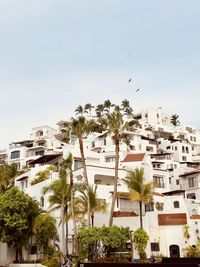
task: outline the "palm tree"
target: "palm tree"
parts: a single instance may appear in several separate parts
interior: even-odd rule
[[[85,157],[84,151],[83,140],[86,136],[93,132],[97,126],[97,125],[94,120],[88,120],[83,116],[79,116],[79,117],[75,119],[73,117],[70,122],[65,124],[65,128],[67,132],[68,132],[70,136],[73,136],[77,138],[79,143],[79,147],[80,151],[82,164],[83,170],[84,181],[87,188],[89,187],[87,171]],[[88,201],[88,226],[90,226],[90,204]]]
[[[104,110],[109,113],[110,113],[111,106],[112,108],[114,106],[108,98],[106,101],[105,99],[103,106],[104,106]]]
[[[125,141],[128,145],[129,141],[129,135],[124,133],[126,130],[130,130],[133,126],[138,124],[138,120],[124,121],[122,111],[121,113],[120,109],[116,109],[111,113],[106,115],[106,117],[102,118],[99,119],[99,122],[103,129],[106,130],[108,136],[109,134],[113,140],[115,144],[115,156],[116,154],[115,163],[115,170],[114,187],[111,206],[109,222],[109,226],[112,226],[113,222],[113,214],[114,210],[117,191],[118,177],[119,157],[119,150],[120,142]]]
[[[175,126],[176,126],[180,125],[179,116],[180,115],[175,114],[171,116],[171,123]]]
[[[57,232],[56,223],[55,219],[50,215],[47,213],[41,213],[43,214],[39,214],[36,218],[33,227],[33,233],[35,237],[36,244],[42,249],[42,251],[45,255],[48,254],[49,248],[53,247],[54,249],[56,241],[59,241]],[[53,241],[53,245],[52,243]]]
[[[69,221],[68,220],[69,216],[69,212],[70,194],[71,190],[70,185],[68,182],[68,175],[66,169],[63,168],[61,162],[61,167],[59,173],[59,179],[52,182],[50,185],[43,187],[42,192],[43,194],[50,193],[50,195],[48,199],[50,204],[50,211],[52,211],[56,209],[60,209],[61,211],[61,221],[62,241],[61,239],[62,245],[62,252],[64,255],[68,252],[68,248],[65,236],[65,220]],[[68,234],[66,230],[66,238]],[[67,231],[68,227],[66,227]]]
[[[97,117],[101,117],[104,111],[104,105],[103,104],[99,104],[95,107],[97,108],[95,109]]]
[[[132,201],[137,201],[139,202],[140,214],[140,228],[143,228],[142,213],[142,205],[143,203],[146,204],[151,202],[152,200],[153,182],[145,183],[144,170],[143,168],[137,168],[134,170],[129,170],[126,177],[123,180],[127,186],[130,192],[130,196]]]
[[[83,115],[84,111],[84,110],[83,106],[79,105],[75,110],[77,116],[79,114]]]
[[[83,184],[83,186],[81,185],[79,189],[79,191],[81,194],[79,195],[77,200],[78,208],[79,213],[84,215],[88,213],[88,200],[90,203],[91,224],[92,228],[94,225],[94,218],[95,212],[105,212],[107,207],[106,203],[103,199],[99,199],[97,196],[97,185],[89,185],[89,190],[87,194],[87,189]],[[88,199],[89,196],[89,201]]]
[[[89,111],[89,115],[91,118],[91,111],[93,107],[94,109],[94,106],[92,104],[88,103],[86,105],[85,103],[84,109],[84,113],[88,113],[88,109]]]
[[[74,188],[73,173],[72,171],[73,157],[71,153],[69,153],[68,157],[65,159],[60,163],[61,167],[61,168],[66,169],[69,174],[70,180],[70,199],[71,213],[73,224],[73,232],[75,239],[75,244],[73,244],[72,252],[76,251],[77,246],[76,241],[77,243],[77,233],[76,222],[74,206],[75,205],[74,198]]]
[[[131,106],[130,108],[130,104],[128,100],[126,99],[124,99],[121,104],[122,110],[123,110],[125,115],[129,116],[133,115],[133,110]]]

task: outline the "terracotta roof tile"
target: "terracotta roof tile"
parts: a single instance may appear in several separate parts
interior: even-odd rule
[[[143,161],[145,154],[144,153],[141,153],[137,154],[127,154],[127,155],[123,161],[121,162],[132,162],[139,161]]]

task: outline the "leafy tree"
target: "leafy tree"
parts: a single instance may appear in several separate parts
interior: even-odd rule
[[[0,165],[0,192],[4,193],[5,191],[14,185],[14,181],[15,177],[17,177],[20,173],[17,169],[17,165],[13,163],[11,164],[4,163]]]
[[[61,229],[62,236],[61,240],[62,244],[62,251],[64,255],[68,252],[68,248],[65,236],[65,221],[66,219],[68,222],[69,214],[68,216],[69,211],[70,195],[70,185],[68,182],[68,174],[66,169],[62,167],[62,163],[61,162],[61,167],[59,173],[59,179],[52,182],[50,185],[43,187],[42,192],[43,194],[50,193],[48,200],[49,200],[50,206],[50,211],[57,209],[61,210]],[[66,223],[66,237],[68,234],[68,228]]]
[[[102,128],[106,133],[104,136],[105,138],[105,135],[110,135],[113,140],[115,144],[115,156],[116,154],[115,163],[115,170],[114,187],[111,208],[109,222],[109,226],[112,226],[113,220],[113,213],[115,205],[116,195],[117,191],[118,175],[119,159],[119,155],[120,143],[123,142],[129,144],[129,135],[125,133],[125,131],[132,130],[134,125],[135,125],[139,124],[137,120],[133,120],[125,121],[123,117],[125,113],[122,113],[120,108],[118,108],[115,105],[115,109],[112,113],[108,114],[107,113],[104,117],[100,117],[98,121]]]
[[[79,213],[83,214],[84,215],[88,213],[88,201],[91,203],[90,204],[91,223],[92,228],[94,225],[94,216],[95,212],[105,212],[107,207],[107,206],[104,200],[97,197],[97,185],[89,185],[89,190],[87,193],[87,188],[85,185],[81,185],[83,186],[80,186],[79,191],[81,193],[78,197],[78,199],[77,203],[79,207]],[[89,201],[88,199],[88,195],[89,197]]]
[[[123,100],[121,105],[122,109],[123,110],[125,115],[129,116],[133,115],[133,110],[131,106],[130,107],[130,102],[126,99]]]
[[[189,230],[190,226],[189,228],[189,225],[184,225],[182,231],[183,229],[183,237],[185,238],[186,244],[188,242],[191,236]]]
[[[104,111],[104,107],[105,109],[104,104],[99,104],[95,107],[97,108],[95,109],[97,117],[101,117]]]
[[[0,196],[0,241],[7,243],[9,247],[13,246],[16,250],[16,261],[22,260],[22,247],[27,244],[29,239],[32,234],[33,222],[36,217],[39,213],[38,203],[29,196],[20,190],[16,187],[9,188],[4,194]]]
[[[51,250],[51,248],[55,248],[55,242],[59,240],[58,237],[56,225],[56,222],[54,218],[48,214],[46,213],[42,213],[44,214],[40,214],[36,217],[33,228],[33,231],[37,245],[41,248],[44,255],[48,255]]]
[[[52,168],[51,166],[45,170],[43,170],[39,171],[36,175],[36,179],[35,177],[31,182],[31,185],[34,185],[41,182],[46,180],[50,178]]]
[[[180,115],[175,114],[171,116],[171,123],[175,126],[176,126],[180,125],[179,116]]]
[[[143,228],[142,213],[142,203],[144,203],[146,204],[151,202],[152,200],[152,196],[153,184],[152,182],[146,183],[145,184],[144,169],[142,168],[137,168],[134,170],[129,170],[126,177],[123,180],[127,186],[130,192],[130,196],[132,201],[139,201],[140,213],[140,227]]]
[[[145,251],[149,238],[148,234],[141,228],[137,229],[133,234],[133,240],[135,248],[137,251],[140,257],[140,259],[146,259],[147,256]]]
[[[110,110],[112,106],[113,108],[114,104],[113,105],[109,99],[108,99],[106,100],[105,100],[103,105],[104,107],[104,111],[107,111],[105,112],[110,113]]]

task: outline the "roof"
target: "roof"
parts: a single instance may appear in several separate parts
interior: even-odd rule
[[[130,162],[143,161],[145,154],[146,153],[140,153],[136,154],[127,154],[125,158],[122,162]]]
[[[173,195],[177,195],[185,193],[185,190],[175,190],[171,191],[162,193],[164,195],[169,195],[167,196]]]
[[[17,179],[15,180],[17,181],[21,181],[25,179],[28,179],[28,176],[23,176]]]
[[[199,173],[200,173],[200,172],[199,168],[198,170],[194,170],[189,172],[184,173],[178,176],[181,177],[182,177],[194,174]]]
[[[35,160],[31,161],[30,164],[33,165],[38,164],[47,163],[57,158],[62,156],[62,153],[58,153],[60,154],[54,154],[44,155]]]

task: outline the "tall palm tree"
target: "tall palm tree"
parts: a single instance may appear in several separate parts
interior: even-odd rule
[[[72,252],[76,251],[77,246],[76,241],[77,243],[77,231],[76,222],[74,206],[75,205],[74,196],[74,187],[73,174],[72,170],[73,158],[72,153],[69,153],[68,157],[65,159],[60,163],[61,167],[61,168],[66,169],[69,175],[70,179],[70,197],[71,215],[73,223],[73,232],[75,240],[75,244],[73,244]]]
[[[99,104],[95,107],[97,108],[95,109],[97,117],[101,117],[104,111],[104,105],[103,104]]]
[[[87,188],[89,187],[87,171],[86,164],[85,156],[84,151],[83,139],[88,135],[94,131],[97,126],[97,125],[94,120],[87,120],[84,116],[80,116],[77,118],[72,118],[71,121],[65,124],[65,128],[67,132],[68,132],[70,136],[73,136],[77,138],[79,143],[79,147],[80,151],[82,164],[83,170],[84,181]],[[90,226],[90,204],[88,201],[88,226]]]
[[[89,193],[87,193],[87,188],[83,185],[84,186],[80,186],[79,190],[80,194],[77,199],[78,208],[79,212],[80,213],[84,215],[88,213],[88,200],[90,203],[90,207],[91,223],[92,228],[94,225],[94,216],[96,212],[105,212],[107,207],[106,203],[103,199],[99,199],[97,196],[97,185],[89,185]],[[88,198],[89,196],[89,200]]]
[[[145,183],[144,170],[143,168],[137,168],[134,170],[129,170],[126,176],[123,180],[127,186],[130,192],[130,196],[132,201],[137,201],[139,202],[140,214],[139,212],[140,218],[140,228],[143,228],[142,211],[142,205],[143,203],[146,204],[150,203],[152,200],[153,182]]]
[[[88,113],[88,109],[89,111],[89,115],[91,118],[91,112],[93,107],[94,109],[94,106],[92,104],[88,103],[86,105],[85,103],[84,109],[84,113]]]
[[[174,114],[171,116],[171,123],[175,126],[176,126],[180,125],[179,116],[180,115]]]
[[[112,108],[114,106],[108,98],[106,101],[105,99],[103,106],[104,106],[104,110],[109,113],[110,113],[111,106]]]
[[[77,116],[79,114],[83,115],[84,111],[84,110],[83,106],[79,105],[75,110]]]
[[[123,110],[125,115],[129,116],[133,115],[133,110],[131,106],[130,107],[130,102],[126,99],[124,99],[121,104],[122,110]]]
[[[117,191],[118,177],[119,159],[119,155],[120,143],[124,141],[128,144],[129,142],[129,135],[124,133],[126,130],[130,130],[133,126],[138,124],[138,120],[124,121],[123,117],[123,113],[119,110],[121,109],[117,109],[112,112],[112,113],[105,115],[107,116],[98,120],[102,127],[107,133],[107,135],[110,135],[113,140],[115,144],[115,156],[116,154],[115,163],[115,170],[114,187],[111,206],[109,222],[109,226],[112,226],[113,222],[113,214],[114,210]]]
[[[48,200],[49,200],[50,206],[50,211],[52,211],[56,209],[60,209],[61,211],[61,223],[62,241],[61,239],[62,247],[62,251],[64,255],[68,252],[68,248],[65,236],[65,220],[69,221],[68,220],[69,216],[69,209],[70,197],[71,187],[69,183],[68,182],[68,175],[66,171],[62,166],[62,163],[61,166],[59,173],[59,179],[52,182],[50,185],[43,187],[42,192],[43,194],[50,193]],[[67,231],[66,232],[66,236],[68,235]],[[66,231],[68,228],[66,226]]]

